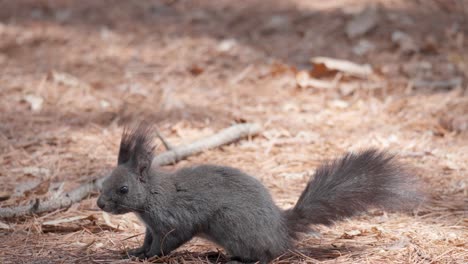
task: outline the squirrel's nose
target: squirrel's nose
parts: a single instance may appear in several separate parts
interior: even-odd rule
[[[97,204],[99,208],[103,209],[105,208],[105,204],[103,200],[102,196],[100,196],[97,201]]]

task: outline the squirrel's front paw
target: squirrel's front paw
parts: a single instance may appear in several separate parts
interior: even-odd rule
[[[132,249],[127,252],[127,255],[130,257],[135,257],[140,259],[144,259],[146,258],[145,251],[146,251],[145,248],[141,247],[133,249]]]

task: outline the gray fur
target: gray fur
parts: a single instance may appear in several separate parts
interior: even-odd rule
[[[314,178],[308,185],[294,208],[283,211],[275,205],[267,189],[256,179],[236,169],[222,166],[206,165],[184,168],[172,173],[167,173],[146,165],[151,163],[152,155],[147,152],[151,149],[151,129],[141,125],[132,131],[125,130],[121,145],[118,166],[104,183],[97,205],[105,211],[116,214],[133,212],[144,222],[147,228],[143,246],[130,252],[133,256],[146,257],[166,255],[195,236],[207,238],[221,246],[236,260],[244,262],[260,261],[265,264],[291,248],[292,244],[298,233],[307,231],[310,224],[328,224],[364,211],[371,206],[381,206],[385,208],[398,209],[407,201],[413,200],[415,192],[408,183],[411,177],[405,173],[389,155],[374,150],[370,150],[357,154],[348,154],[335,162],[326,164],[318,169]],[[128,186],[128,193],[120,194],[121,186]]]

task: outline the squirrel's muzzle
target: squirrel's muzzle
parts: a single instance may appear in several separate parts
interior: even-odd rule
[[[105,207],[105,202],[103,200],[102,196],[99,196],[98,201],[97,199],[97,203],[98,207],[102,209],[103,211]]]

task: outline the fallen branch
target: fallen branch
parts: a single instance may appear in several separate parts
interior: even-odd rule
[[[242,138],[255,135],[261,130],[260,126],[256,124],[237,124],[223,130],[218,133],[208,137],[200,139],[190,144],[175,147],[171,150],[162,153],[158,155],[153,159],[152,166],[160,166],[173,164],[187,157],[201,152],[205,150],[217,147],[234,142]],[[42,213],[70,207],[72,205],[99,191],[106,176],[100,178],[84,184],[73,190],[63,195],[56,199],[43,201],[37,199],[29,205],[14,207],[0,208],[0,218],[10,218]]]
[[[167,151],[158,155],[153,159],[152,166],[159,166],[164,165],[173,164],[191,155],[201,152],[206,149],[209,149],[232,143],[242,138],[254,135],[258,133],[261,129],[259,125],[255,124],[247,124],[240,124],[234,125],[221,131],[220,132],[209,137],[200,139],[190,144],[174,147],[171,151]]]
[[[174,148],[159,132],[159,130],[157,130],[155,131],[157,136],[160,140],[167,151],[172,150]]]

